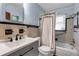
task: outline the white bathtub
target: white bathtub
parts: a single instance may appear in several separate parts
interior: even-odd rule
[[[73,46],[66,43],[58,42],[56,42],[56,55],[59,56],[77,56],[77,52],[75,48]]]

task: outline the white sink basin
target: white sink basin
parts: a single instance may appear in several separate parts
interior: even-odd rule
[[[10,43],[5,43],[6,46],[11,47],[11,48],[19,45],[20,44],[16,43],[18,44],[12,43],[8,42]]]
[[[6,42],[5,45],[9,47],[13,47],[18,46],[24,43],[25,42],[24,39],[20,40],[11,42]]]
[[[7,47],[11,47],[12,48],[18,46],[25,44],[27,44],[31,42],[35,42],[33,41],[37,39],[38,38],[25,38],[23,39],[11,42],[8,42],[4,43]]]

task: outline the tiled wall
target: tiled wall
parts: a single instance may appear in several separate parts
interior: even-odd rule
[[[29,37],[39,37],[40,35],[40,31],[39,33],[40,30],[36,28],[30,27],[28,28],[27,29],[27,33]]]
[[[19,34],[19,29],[22,29],[23,28],[25,32],[22,34],[19,35],[25,35],[29,37],[38,37],[40,32],[39,33],[39,28],[31,27],[24,26],[16,25],[4,24],[0,24],[0,40],[7,39],[9,37],[15,38],[14,37],[17,35],[15,34]],[[5,29],[12,29],[13,31],[14,32],[10,35],[5,35]]]
[[[58,41],[63,42],[65,43],[66,39],[66,33],[62,32],[56,32],[56,38],[58,38]]]
[[[4,39],[5,37],[5,25],[4,24],[0,24],[0,39]]]

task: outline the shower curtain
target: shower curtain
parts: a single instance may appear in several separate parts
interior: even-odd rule
[[[42,23],[42,45],[45,45],[50,47],[51,48],[55,48],[55,14],[51,15],[46,15],[42,17],[43,22]]]

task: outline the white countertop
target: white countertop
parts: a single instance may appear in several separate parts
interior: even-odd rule
[[[40,38],[39,37],[33,38],[31,38],[27,37],[27,38],[16,41],[10,42],[0,42],[0,55],[5,55],[6,56],[22,48],[25,46],[27,46],[33,43],[34,42],[38,41]]]

